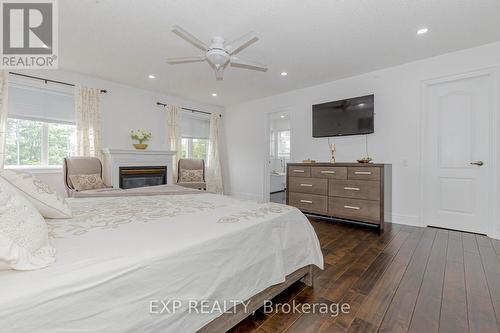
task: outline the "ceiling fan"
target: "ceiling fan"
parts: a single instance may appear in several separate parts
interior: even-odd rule
[[[172,27],[172,31],[179,36],[201,50],[205,51],[205,54],[200,56],[182,57],[168,58],[167,61],[170,64],[176,64],[207,61],[214,70],[217,81],[223,79],[223,70],[229,65],[255,70],[264,71],[268,71],[265,65],[255,62],[242,59],[234,55],[258,40],[256,33],[252,31],[232,41],[227,43],[223,37],[217,36],[213,38],[210,46],[208,46],[189,32],[176,25]]]

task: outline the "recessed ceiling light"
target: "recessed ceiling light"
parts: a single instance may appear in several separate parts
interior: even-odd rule
[[[212,93],[212,97],[217,97],[217,93]]]
[[[151,79],[155,79],[156,77],[156,76],[151,74],[147,76],[149,77],[147,78]]]
[[[279,117],[284,118],[285,118],[285,115],[282,115]]]
[[[286,76],[289,74],[286,72],[281,72],[281,76]]]
[[[422,35],[427,33],[429,30],[428,28],[422,28],[418,30],[417,33],[418,35]]]

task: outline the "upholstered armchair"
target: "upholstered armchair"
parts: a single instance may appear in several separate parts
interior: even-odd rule
[[[190,188],[202,190],[206,190],[205,171],[205,165],[203,159],[179,159],[177,171],[178,171],[177,180],[177,185]]]
[[[67,157],[64,159],[63,168],[64,182],[68,196],[71,197],[84,197],[92,195],[86,195],[85,191],[89,193],[96,190],[81,191],[77,191],[74,186],[70,177],[72,175],[90,175],[99,174],[102,180],[102,171],[103,169],[101,161],[97,158],[93,157]],[[104,188],[109,190],[113,188],[111,186],[107,186],[103,184]]]

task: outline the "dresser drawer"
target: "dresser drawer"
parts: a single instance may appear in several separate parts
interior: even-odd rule
[[[338,197],[351,198],[373,200],[380,200],[380,181],[354,180],[329,180],[329,196],[334,196]]]
[[[373,201],[357,199],[338,198],[334,198],[330,197],[328,205],[328,213],[333,216],[350,219],[363,221],[380,224],[380,201]]]
[[[347,168],[345,167],[317,167],[313,166],[312,168],[311,166],[311,177],[319,178],[340,179],[347,179]]]
[[[289,186],[291,192],[307,193],[321,195],[327,195],[328,191],[328,179],[313,178],[295,177],[290,177],[288,186]]]
[[[289,192],[289,205],[296,207],[306,212],[322,214],[327,214],[328,210],[328,198],[327,196],[299,193]]]
[[[288,169],[288,175],[291,177],[310,177],[311,173],[311,167],[309,166],[289,166]]]
[[[348,170],[348,179],[357,180],[380,180],[380,174],[381,176],[380,168],[378,167],[349,167]]]

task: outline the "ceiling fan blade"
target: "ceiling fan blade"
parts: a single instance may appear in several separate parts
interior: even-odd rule
[[[230,54],[234,54],[240,51],[248,46],[258,40],[258,38],[255,32],[252,31],[248,33],[226,44]]]
[[[218,80],[223,80],[224,67],[220,67],[219,69],[215,69],[215,73],[217,81]]]
[[[255,70],[263,71],[267,71],[267,66],[256,62],[241,59],[237,57],[233,56],[230,58],[230,62],[232,66],[242,67]]]
[[[190,43],[204,51],[208,51],[208,46],[189,32],[179,26],[175,25],[172,27],[172,31],[182,38],[189,42]]]
[[[197,62],[201,62],[207,59],[206,58],[205,56],[194,56],[192,57],[177,57],[167,58],[167,62],[170,64],[184,63]]]

